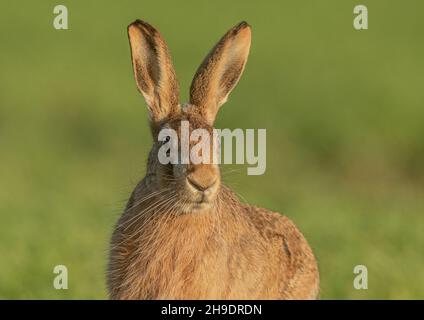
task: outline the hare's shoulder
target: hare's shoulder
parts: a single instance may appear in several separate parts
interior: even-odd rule
[[[298,265],[299,266],[308,263],[315,264],[315,260],[312,251],[303,234],[289,218],[279,213],[267,209],[254,206],[247,206],[248,215],[252,225],[264,239],[264,240],[277,246],[285,261],[289,261],[292,266]]]
[[[277,212],[267,209],[255,206],[249,205],[245,207],[248,217],[252,224],[263,236],[268,238],[277,237],[286,237],[293,238],[293,240],[300,240],[303,236],[293,222],[287,217]]]
[[[248,209],[250,219],[252,224],[270,247],[271,253],[275,254],[281,258],[277,260],[279,265],[278,268],[284,275],[280,285],[281,297],[285,299],[313,299],[317,298],[319,289],[319,277],[317,264],[316,260],[308,243],[303,235],[293,222],[288,218],[278,213],[266,209],[253,206],[249,206]]]

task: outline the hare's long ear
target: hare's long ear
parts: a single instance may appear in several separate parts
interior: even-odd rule
[[[246,64],[249,52],[251,40],[251,33],[250,26],[245,22],[241,22],[227,32],[206,57],[195,74],[190,90],[190,103],[198,107],[200,112],[209,124],[213,124],[219,108],[226,101],[229,94],[238,82]]]
[[[139,90],[143,95],[147,103],[149,110],[151,123],[154,125],[164,119],[172,113],[178,111],[179,99],[179,88],[167,45],[158,31],[148,23],[140,20],[137,20],[128,26],[128,35],[130,43],[133,69],[137,86]]]

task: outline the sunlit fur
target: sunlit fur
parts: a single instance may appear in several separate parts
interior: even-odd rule
[[[145,22],[139,20],[128,27],[135,75],[138,87],[145,97],[149,107],[153,144],[148,160],[146,176],[135,188],[113,232],[108,270],[108,288],[111,299],[316,299],[319,289],[319,279],[316,261],[310,248],[302,234],[289,219],[276,212],[241,203],[233,192],[222,184],[219,167],[214,164],[186,164],[166,165],[159,163],[157,154],[162,143],[156,137],[162,128],[171,128],[179,132],[182,119],[190,122],[190,131],[199,128],[207,129],[211,134],[214,119],[219,108],[237,82],[245,65],[250,45],[250,27],[244,22],[231,29],[212,50],[197,72],[192,85],[190,103],[182,106],[173,102],[178,95],[172,94],[173,90],[178,87],[166,44],[158,32]],[[153,90],[160,84],[160,90]],[[149,57],[148,61],[138,61]]]

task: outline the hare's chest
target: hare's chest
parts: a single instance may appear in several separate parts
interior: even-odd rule
[[[138,299],[246,299],[250,297],[261,296],[263,280],[267,273],[264,267],[264,256],[258,253],[257,246],[259,241],[253,234],[242,236],[225,232],[227,226],[218,227],[215,223],[204,224],[204,220],[186,220],[184,216],[170,222],[165,222],[149,227],[147,232],[140,234],[137,248],[130,250],[132,258],[125,261],[130,261],[125,278],[125,283],[130,283],[132,292],[138,292]]]
[[[162,256],[162,261],[157,260],[157,267],[150,269],[155,271],[156,275],[161,274],[162,281],[152,281],[148,284],[153,286],[151,292],[155,292],[154,299],[247,299],[253,296],[262,297],[268,289],[262,287],[266,274],[260,264],[260,259],[250,258],[234,250],[234,244],[223,240],[205,242],[203,246],[195,248],[189,245],[180,247],[172,255]],[[146,275],[146,279],[154,279],[154,274]]]
[[[227,283],[230,278],[228,275],[227,257],[222,246],[220,249],[216,243],[199,242],[195,243],[191,242],[184,243],[168,243],[168,252],[158,251],[156,255],[151,256],[143,277],[146,281],[145,285],[150,288],[149,292],[154,292],[155,299],[202,299],[221,297]],[[157,282],[155,279],[161,279]]]

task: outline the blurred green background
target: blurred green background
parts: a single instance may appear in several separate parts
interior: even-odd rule
[[[247,20],[253,27],[253,39],[250,58],[240,83],[220,112],[217,128],[267,128],[267,172],[261,176],[247,176],[244,167],[233,172],[224,168],[224,180],[249,202],[280,211],[292,218],[306,236],[319,260],[322,299],[386,299],[424,298],[424,82],[423,1],[346,1],[332,0],[310,1],[112,1],[38,1],[0,2],[0,298],[106,299],[105,273],[109,237],[132,189],[144,173],[146,156],[151,144],[144,101],[136,90],[131,68],[126,26],[136,18],[143,18],[158,28],[169,44],[185,101],[193,74],[206,53],[229,28],[241,20]],[[364,3],[369,8],[369,31],[353,30],[353,6]],[[54,5],[65,4],[69,11],[69,30],[55,30],[52,25]],[[69,268],[69,290],[55,290],[53,268],[60,263]],[[369,290],[355,290],[353,268],[360,264],[368,266]]]

